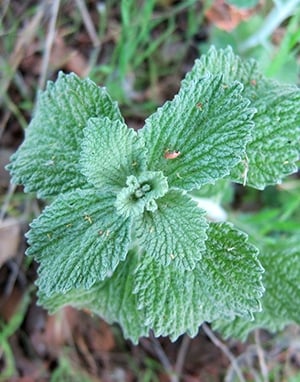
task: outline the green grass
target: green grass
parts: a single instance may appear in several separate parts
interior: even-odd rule
[[[265,72],[267,76],[272,77],[278,77],[292,81],[297,83],[297,79],[295,76],[289,77],[288,73],[293,72],[299,75],[299,67],[297,63],[297,57],[300,51],[299,45],[300,41],[300,7],[295,14],[288,20],[284,36],[279,46],[275,52],[270,63],[266,68]]]
[[[30,301],[30,295],[28,290],[23,296],[21,301],[15,312],[8,323],[0,321],[0,349],[1,359],[4,360],[4,366],[0,374],[0,381],[3,382],[16,375],[16,372],[14,355],[9,342],[9,338],[15,334],[20,327],[25,317]]]
[[[145,88],[149,86],[157,86],[159,78],[164,72],[171,72],[172,68],[163,63],[160,57],[160,51],[165,43],[169,43],[176,40],[176,33],[177,23],[176,16],[181,12],[187,11],[187,26],[185,34],[185,38],[189,40],[197,29],[197,25],[198,17],[203,18],[203,12],[196,16],[195,8],[196,0],[189,0],[181,2],[169,9],[159,11],[157,8],[157,0],[144,1],[138,2],[134,0],[123,0],[120,5],[120,18],[119,33],[117,37],[117,42],[112,51],[111,55],[105,64],[95,65],[89,75],[95,82],[105,83],[112,97],[123,103],[129,103],[135,88]],[[110,8],[101,14],[101,24],[109,25],[109,16]],[[176,59],[179,63],[183,62],[184,57],[179,55]],[[100,32],[100,36],[105,35],[104,26]]]
[[[262,69],[267,76],[291,83],[295,83],[299,82],[299,65],[298,60],[300,37],[300,2],[295,5],[293,14],[282,21],[280,20],[281,11],[279,5],[277,13],[275,2],[268,0],[258,13],[256,13],[247,20],[242,22],[231,32],[225,32],[213,26],[210,33],[209,44],[213,44],[220,48],[225,47],[229,44],[233,46],[236,52],[245,57],[252,57],[258,60]],[[283,37],[279,44],[273,42],[272,37],[273,33],[281,29],[283,33]],[[274,23],[276,28],[267,32],[266,21],[271,13],[276,20],[269,18],[268,23],[270,24]],[[244,44],[252,38],[252,46],[248,46]],[[266,32],[258,33],[264,30]],[[283,2],[283,8],[285,3]]]

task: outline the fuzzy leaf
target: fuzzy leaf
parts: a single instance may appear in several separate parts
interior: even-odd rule
[[[255,127],[252,140],[247,147],[247,155],[244,159],[232,172],[231,176],[232,180],[260,189],[262,189],[266,186],[281,183],[282,178],[297,171],[298,168],[297,163],[299,156],[300,122],[300,112],[299,108],[300,100],[300,91],[296,86],[281,84],[275,81],[269,80],[261,80],[256,86],[257,99],[252,103],[257,109],[257,113],[254,117]]]
[[[225,83],[232,83],[236,80],[241,82],[244,86],[243,95],[251,101],[251,106],[255,107],[257,111],[253,118],[255,126],[252,132],[252,139],[247,146],[246,155],[231,174],[232,180],[260,189],[266,186],[279,183],[283,177],[297,171],[296,161],[299,157],[300,113],[299,107],[300,91],[296,86],[280,83],[266,78],[260,73],[254,60],[243,60],[234,54],[230,47],[224,50],[217,50],[213,47],[195,63],[193,70],[188,74],[183,82],[183,87],[188,87],[190,82],[199,80],[205,73],[210,72],[215,75],[222,74]]]
[[[38,284],[40,288],[47,296],[56,292],[64,293],[73,288],[89,288],[96,282],[110,276],[120,262],[126,258],[130,237],[130,221],[117,215],[113,206],[115,197],[108,193],[102,194],[92,190],[79,190],[71,193],[59,196],[50,206],[46,207],[43,213],[31,223],[31,229],[28,234],[29,247],[27,254],[33,256],[40,263]]]
[[[82,173],[87,177],[88,181],[98,188],[108,187],[113,190],[119,190],[125,186],[127,177],[131,175],[139,175],[145,168],[146,159],[144,144],[141,138],[133,129],[129,129],[122,121],[112,121],[106,118],[90,118],[84,131],[84,138],[82,142],[82,150],[80,162],[82,169]]]
[[[239,80],[244,86],[244,90],[249,89],[256,90],[253,87],[257,81],[261,80],[263,77],[258,68],[258,64],[254,59],[242,60],[239,56],[235,55],[231,47],[227,47],[226,49],[216,49],[213,45],[206,54],[201,55],[201,57],[196,60],[192,70],[188,72],[182,83],[182,86],[189,86],[190,82],[199,80],[204,75],[207,73],[211,73],[215,75],[219,75],[222,74],[224,83],[229,84]],[[253,93],[251,97],[252,98],[256,95]]]
[[[245,146],[249,139],[252,126],[251,120],[254,110],[248,107],[249,101],[241,96],[242,86],[237,83],[230,85],[225,84],[221,76],[213,76],[207,74],[185,84],[172,101],[166,103],[146,120],[146,126],[139,132],[144,137],[149,154],[148,161],[150,170],[161,170],[168,179],[169,187],[191,190],[208,183],[213,183],[218,179],[228,175],[230,171],[245,155]]]
[[[157,200],[158,208],[155,212],[146,212],[139,218],[135,222],[136,237],[140,246],[146,250],[148,255],[155,259],[163,266],[168,266],[171,262],[178,268],[183,270],[187,269],[191,270],[195,268],[196,264],[201,258],[205,249],[206,231],[208,225],[204,216],[205,212],[199,209],[196,204],[187,196],[178,191],[171,191],[162,198]]]
[[[195,336],[200,325],[205,321],[210,321],[223,317],[232,318],[237,315],[245,316],[251,316],[252,312],[260,309],[260,304],[258,300],[262,295],[263,289],[261,282],[262,269],[257,259],[257,249],[247,242],[247,236],[230,225],[225,224],[212,224],[208,230],[207,249],[201,261],[197,262],[196,268],[191,271],[180,271],[171,264],[167,268],[146,254],[136,272],[136,280],[135,293],[137,294],[138,306],[144,312],[146,319],[145,324],[154,330],[156,336],[170,336],[173,341],[180,335],[186,332],[191,336]]]
[[[293,322],[300,325],[300,287],[299,283],[300,277],[300,250],[299,237],[292,239],[283,239],[281,243],[277,241],[273,244],[267,246],[260,257],[261,262],[265,269],[265,272],[263,280],[266,291],[262,299],[262,311],[254,314],[254,320],[249,321],[239,318],[237,318],[231,322],[225,321],[217,321],[214,326],[216,330],[220,330],[225,337],[236,337],[245,340],[250,332],[256,328],[263,328],[275,332],[281,330],[288,324]]]
[[[64,294],[55,294],[52,296],[47,296],[41,291],[39,291],[39,303],[46,307],[52,312],[65,305],[71,305],[77,308],[86,309],[98,314],[108,322],[111,323],[118,322],[121,326],[125,337],[130,339],[136,344],[140,337],[148,335],[149,328],[145,324],[145,318],[142,312],[137,309],[136,297],[133,293],[134,281],[134,271],[139,258],[135,251],[129,251],[128,255],[125,261],[120,263],[111,277],[103,282],[98,282],[88,290],[78,289],[74,289]]]
[[[105,116],[113,121],[122,120],[117,104],[111,100],[105,89],[98,86],[88,79],[82,80],[74,74],[67,75],[60,73],[56,83],[49,82],[45,91],[39,94],[38,103],[32,120],[25,134],[25,140],[18,150],[11,158],[11,163],[8,167],[12,175],[12,182],[25,184],[25,191],[37,192],[39,197],[44,197],[54,196],[62,192],[66,192],[77,187],[85,188],[86,179],[81,173],[79,167],[80,144],[83,137],[83,129],[91,117]]]
[[[161,197],[167,193],[168,189],[168,183],[162,172],[154,172],[144,171],[138,178],[132,175],[127,178],[126,187],[119,192],[117,196],[115,205],[117,210],[117,213],[126,217],[131,216],[135,217],[143,214],[144,210],[153,212],[157,210],[157,206],[156,199]]]

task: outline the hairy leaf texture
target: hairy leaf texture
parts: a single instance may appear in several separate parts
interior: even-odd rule
[[[118,193],[115,204],[118,214],[125,216],[130,216],[139,217],[146,211],[156,212],[158,210],[156,199],[161,197],[167,193],[168,189],[168,184],[167,179],[162,172],[152,172],[146,171],[138,177],[132,176],[127,177],[126,186]]]
[[[178,191],[171,191],[162,198],[157,201],[158,207],[157,211],[144,213],[143,215],[136,219],[135,225],[136,237],[139,244],[147,253],[163,266],[167,266],[172,263],[177,267],[182,270],[186,269],[190,270],[194,269],[197,263],[201,258],[205,249],[206,231],[208,225],[204,216],[205,212],[197,207],[197,205],[187,196]]]
[[[145,170],[146,160],[146,151],[144,143],[142,139],[133,129],[129,129],[123,122],[118,120],[112,122],[108,117],[102,118],[92,118],[87,122],[87,126],[84,130],[84,137],[81,146],[82,150],[80,163],[82,167],[82,172],[87,178],[89,182],[99,189],[108,188],[119,192],[126,184],[127,177],[133,175],[139,175]]]
[[[245,157],[232,172],[231,179],[237,182],[243,183],[262,190],[266,186],[281,183],[282,178],[297,171],[298,168],[297,163],[299,156],[300,120],[300,90],[295,86],[291,85],[281,84],[276,81],[270,80],[262,80],[255,85],[256,89],[256,98],[253,103],[258,111],[254,117],[255,127],[253,131],[252,139],[247,146],[247,154]]]
[[[11,173],[13,182],[24,184],[27,192],[36,192],[40,198],[52,197],[64,192],[70,191],[76,188],[85,188],[86,180],[80,171],[79,160],[83,135],[83,130],[90,118],[95,117],[105,117],[113,121],[123,121],[116,102],[112,101],[105,89],[99,87],[89,79],[82,80],[74,74],[67,75],[60,73],[56,83],[48,82],[46,91],[39,94],[37,106],[32,120],[25,133],[25,140],[16,153],[12,156],[10,165],[8,167]]]
[[[214,326],[216,330],[219,330],[226,337],[236,337],[245,340],[250,332],[256,328],[263,328],[273,332],[281,330],[289,323],[295,323],[300,324],[300,287],[299,283],[300,267],[300,251],[299,236],[290,238],[282,238],[281,242],[276,242],[266,245],[261,252],[260,260],[265,270],[263,280],[266,291],[262,299],[262,311],[254,314],[254,320],[250,321],[241,318],[237,318],[232,321],[217,321]]]
[[[231,171],[231,180],[261,189],[268,185],[280,183],[282,178],[297,171],[297,161],[299,157],[300,113],[299,105],[300,99],[300,91],[298,87],[265,78],[258,69],[256,60],[243,60],[234,54],[230,47],[224,50],[216,50],[213,46],[206,55],[197,60],[194,67],[183,82],[183,87],[189,88],[191,81],[196,81],[208,72],[218,75],[222,74],[224,82],[229,84],[238,81],[244,85],[243,95],[251,101],[251,106],[257,110],[253,118],[255,125],[252,131],[252,139],[247,145],[246,153],[239,164]]]
[[[47,296],[43,291],[39,290],[39,302],[52,312],[65,305],[71,305],[77,308],[83,309],[87,309],[97,314],[110,323],[116,322],[120,324],[125,338],[129,338],[136,344],[141,336],[148,336],[149,328],[145,322],[145,317],[143,312],[138,310],[136,297],[133,293],[134,283],[135,278],[134,271],[139,261],[139,257],[136,250],[130,250],[125,261],[120,263],[111,277],[101,282],[96,282],[91,288],[87,290],[77,287],[64,294],[55,294],[51,296]]]
[[[117,215],[113,206],[114,195],[109,193],[98,193],[94,190],[78,190],[60,196],[49,206],[45,208],[44,212],[32,222],[31,229],[28,234],[28,241],[30,245],[27,254],[33,256],[40,263],[38,284],[40,288],[47,296],[57,292],[64,293],[76,287],[88,289],[95,283],[108,277],[113,273],[119,262],[125,260],[130,242],[130,220]]]
[[[145,313],[146,323],[153,330],[156,336],[170,336],[172,340],[186,332],[191,336],[195,336],[200,325],[205,321],[212,321],[218,318],[232,318],[236,316],[251,316],[254,311],[260,310],[259,300],[264,290],[261,281],[262,268],[257,259],[257,249],[247,242],[247,236],[234,228],[229,224],[211,224],[208,233],[206,252],[201,261],[197,262],[196,267],[191,271],[181,271],[172,264],[166,267],[151,257],[146,252],[136,272],[135,292],[137,296],[138,306]]]
[[[198,188],[208,183],[213,183],[217,180],[229,174],[231,169],[245,156],[246,143],[250,140],[253,124],[251,120],[255,110],[249,107],[249,101],[241,95],[243,87],[238,83],[228,84],[221,74],[216,76],[207,74],[187,82],[172,101],[167,102],[146,120],[146,125],[139,133],[144,137],[148,152],[148,165],[151,170],[161,170],[167,176],[170,188],[176,188],[187,190]]]

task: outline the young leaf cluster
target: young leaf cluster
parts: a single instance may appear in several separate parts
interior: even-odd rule
[[[285,176],[295,171],[299,145],[299,111],[296,105],[300,98],[300,93],[296,87],[280,84],[261,76],[254,61],[243,61],[229,49],[218,51],[212,47],[209,52],[201,57],[183,81],[179,93],[146,120],[144,128],[137,132],[127,127],[116,103],[112,101],[106,91],[87,79],[82,80],[74,74],[60,74],[56,82],[49,82],[45,91],[40,94],[34,116],[26,132],[24,142],[13,156],[9,167],[13,182],[24,184],[26,191],[34,192],[50,202],[40,216],[32,222],[28,237],[29,247],[27,254],[39,261],[39,301],[51,311],[68,304],[95,312],[110,322],[117,322],[122,326],[125,336],[136,342],[152,329],[155,335],[171,336],[172,341],[185,332],[193,336],[203,321],[232,320],[238,317],[252,317],[261,307],[263,265],[259,260],[257,248],[249,243],[247,235],[228,223],[212,223],[206,218],[205,211],[198,207],[192,193],[225,178],[261,189],[270,184],[276,184]]]

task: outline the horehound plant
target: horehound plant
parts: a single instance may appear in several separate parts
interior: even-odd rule
[[[39,263],[38,291],[39,302],[52,312],[67,304],[95,312],[109,322],[119,322],[125,335],[135,343],[152,330],[155,336],[168,336],[173,340],[184,333],[195,336],[202,322],[250,322],[262,308],[275,279],[277,270],[272,268],[276,261],[282,265],[282,257],[263,257],[245,234],[228,222],[217,223],[209,221],[204,210],[198,206],[193,193],[219,181],[239,183],[259,189],[281,182],[282,178],[297,171],[299,143],[299,88],[263,77],[253,60],[243,61],[228,48],[220,51],[213,48],[200,58],[182,82],[180,90],[173,100],[167,102],[146,120],[144,128],[137,132],[127,127],[116,104],[105,91],[88,79],[80,79],[74,74],[60,73],[56,82],[49,82],[45,91],[39,94],[38,104],[22,145],[12,157],[9,167],[14,183],[24,184],[26,192],[33,192],[50,203],[33,223],[27,235],[29,246],[27,253]],[[294,296],[293,305],[300,294],[294,271],[294,280],[287,280],[280,290]],[[285,314],[279,324],[294,319],[284,294],[280,308]],[[299,250],[285,258],[289,267],[299,268]],[[281,315],[274,310],[277,319]]]

